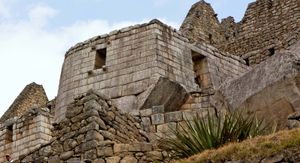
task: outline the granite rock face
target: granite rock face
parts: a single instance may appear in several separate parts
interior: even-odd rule
[[[288,115],[300,109],[300,96],[299,92],[300,84],[300,55],[299,51],[283,51],[285,50],[279,52],[262,63],[253,68],[252,70],[240,77],[222,85],[216,93],[213,102],[216,107],[221,108],[235,109],[242,108],[258,113],[262,116],[267,116],[271,119],[275,119],[280,125],[281,128],[286,127]]]

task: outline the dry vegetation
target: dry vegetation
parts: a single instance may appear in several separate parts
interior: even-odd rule
[[[281,131],[277,133],[266,136],[262,136],[251,139],[246,140],[240,143],[231,143],[224,146],[218,149],[214,150],[207,150],[197,155],[195,155],[187,159],[176,161],[178,163],[196,163],[205,162],[209,160],[215,162],[213,161],[228,160],[237,160],[268,157],[286,149],[295,147],[300,146],[300,129]]]

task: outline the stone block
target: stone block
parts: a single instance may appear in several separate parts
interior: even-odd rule
[[[64,151],[68,151],[76,147],[77,146],[77,142],[73,139],[68,139],[64,141],[63,146]]]
[[[163,157],[162,152],[158,151],[150,151],[146,153],[146,156],[152,160],[155,161],[153,160],[157,161],[159,160],[162,161],[163,159]]]
[[[84,158],[86,159],[93,160],[97,158],[97,150],[95,149],[91,149],[93,150],[86,151],[84,154]]]
[[[148,143],[133,143],[129,145],[128,150],[128,151],[133,152],[140,152],[151,151],[152,149],[152,144]]]
[[[98,142],[95,140],[91,140],[93,141],[90,141],[82,143],[82,151],[86,151],[96,148],[98,146]]]
[[[164,114],[155,114],[151,115],[151,118],[152,124],[157,125],[157,124],[161,124],[165,123],[164,118]]]
[[[149,117],[143,117],[142,120],[141,124],[143,129],[147,132],[149,132],[150,131],[151,121]]]
[[[98,132],[95,130],[91,130],[87,132],[85,140],[87,141],[92,140],[100,141],[104,141],[104,137]]]
[[[114,147],[114,153],[127,152],[129,151],[129,146],[131,145],[127,144],[119,144],[115,143],[113,149]]]
[[[182,111],[176,111],[178,112],[173,112],[165,113],[165,121],[166,123],[171,122],[175,122],[182,121],[183,117],[182,115]]]
[[[72,158],[68,160],[67,159],[67,163],[81,163],[81,162],[80,158]]]
[[[65,152],[60,155],[60,159],[62,160],[66,160],[70,158],[74,155],[74,151],[68,151],[66,152]]]
[[[91,130],[99,130],[99,124],[95,122],[92,122],[90,123],[86,126],[81,128],[79,131],[80,134],[83,133],[87,132]]]
[[[162,113],[166,112],[165,111],[164,106],[162,105],[158,105],[160,106],[152,106],[152,110],[153,114]]]
[[[97,148],[97,156],[100,157],[105,156],[106,157],[113,156],[114,152],[113,153],[113,148],[111,147],[100,147],[102,148]]]
[[[126,156],[119,162],[122,163],[137,163],[138,162],[136,158],[132,156]]]
[[[65,116],[66,114],[66,118],[72,118],[77,115],[81,113],[83,109],[83,107],[81,106],[77,106],[75,107],[71,107],[67,108],[66,112]]]
[[[106,163],[120,163],[118,162],[122,159],[118,156],[113,156],[115,157],[109,157],[105,159],[106,161]]]
[[[95,163],[105,163],[105,160],[101,158],[99,158],[94,161],[92,162]]]
[[[100,134],[106,139],[113,140],[115,139],[115,135],[109,132],[110,131],[100,130]]]
[[[145,110],[140,110],[140,114],[142,117],[146,117],[152,115],[153,111],[152,113],[152,109],[143,109]]]
[[[169,123],[164,124],[160,125],[157,125],[157,132],[160,133],[167,134],[171,132],[171,130],[175,130],[176,128],[176,123],[175,122],[171,122]]]

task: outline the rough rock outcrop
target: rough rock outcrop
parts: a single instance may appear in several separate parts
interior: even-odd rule
[[[271,119],[276,117],[276,121],[280,124],[280,128],[286,126],[288,115],[300,109],[300,70],[300,55],[299,51],[281,51],[242,76],[222,85],[216,93],[213,102],[217,108],[228,108],[230,109],[245,108],[258,113],[263,116],[267,115]]]

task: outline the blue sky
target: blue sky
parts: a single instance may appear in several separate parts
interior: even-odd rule
[[[1,76],[0,91],[0,116],[6,111],[13,101],[27,84],[34,82],[43,85],[50,100],[56,96],[61,68],[65,52],[72,45],[96,35],[104,34],[116,29],[139,23],[147,22],[152,19],[157,18],[174,27],[178,28],[185,17],[192,4],[196,3],[198,0],[71,0],[0,0],[0,72]],[[237,22],[242,18],[247,6],[252,0],[205,0],[212,5],[218,15],[219,19],[229,16],[234,16]]]

